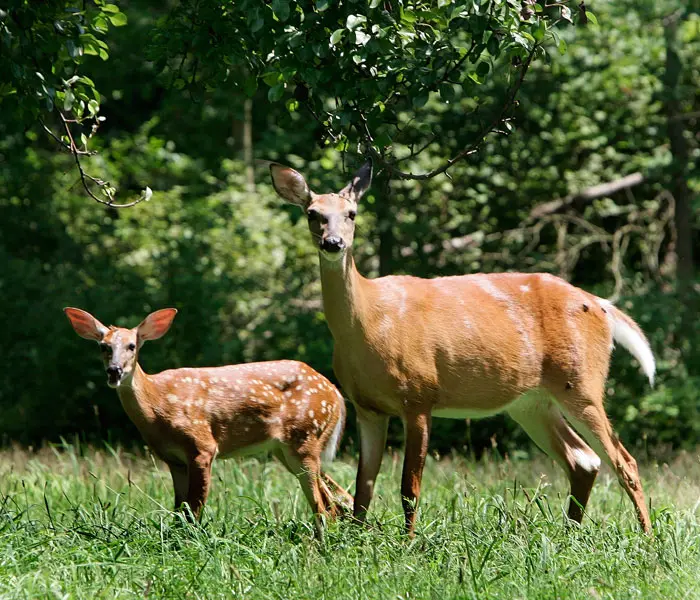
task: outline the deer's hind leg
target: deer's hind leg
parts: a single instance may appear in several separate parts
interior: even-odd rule
[[[620,483],[634,505],[641,528],[647,533],[651,530],[650,518],[636,461],[624,447],[614,432],[604,408],[604,379],[595,381],[591,379],[585,381],[581,378],[576,379],[572,377],[565,385],[555,385],[550,387],[558,405],[570,423],[614,471]]]
[[[565,420],[560,408],[554,403],[551,395],[545,390],[536,390],[525,395],[508,408],[508,413],[525,431],[538,447],[563,468],[567,475],[570,485],[570,498],[567,516],[574,521],[581,523],[601,462],[596,454],[571,427]]]
[[[303,492],[313,512],[317,537],[321,540],[323,536],[322,525],[322,516],[327,515],[327,508],[321,486],[321,466],[320,453],[311,452],[304,446],[297,448],[286,445],[277,450],[276,454],[286,468],[296,477],[300,484]]]

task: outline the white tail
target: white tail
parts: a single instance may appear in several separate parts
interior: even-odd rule
[[[336,424],[330,437],[329,437],[325,447],[322,453],[322,463],[327,464],[333,461],[339,448],[346,419],[346,411],[345,402],[343,401],[338,405],[341,411],[341,415]]]
[[[336,375],[357,413],[361,453],[356,482],[354,513],[357,519],[364,519],[371,500],[384,451],[389,416],[399,416],[404,422],[406,444],[401,489],[407,529],[412,533],[433,417],[475,418],[507,411],[539,446],[565,469],[572,488],[568,516],[580,522],[600,464],[598,454],[612,467],[635,506],[641,526],[648,531],[650,522],[636,463],[612,431],[603,405],[613,337],[634,354],[651,380],[654,360],[641,331],[628,316],[599,302],[596,297],[551,275],[515,273],[483,274],[427,279],[393,275],[368,281],[358,272],[353,257],[355,218],[361,198],[371,184],[371,163],[366,163],[339,193],[314,194],[301,174],[287,167],[271,164],[271,176],[277,193],[306,211],[311,236],[319,251],[324,311],[335,342],[333,365]]]
[[[608,301],[603,299],[598,299],[599,303],[607,312],[613,333],[613,339],[625,348],[636,358],[649,381],[652,387],[654,382],[656,367],[654,357],[649,344],[644,334],[634,321]]]
[[[159,338],[167,332],[176,314],[175,309],[164,309],[151,314],[136,329],[106,327],[86,311],[66,307],[65,312],[79,336],[99,342],[110,386],[116,388],[123,407],[155,454],[168,464],[173,478],[176,508],[187,502],[194,516],[198,517],[209,493],[212,463],[217,454],[223,458],[245,453],[272,452],[299,480],[315,515],[334,514],[343,508],[336,503],[352,501],[352,497],[321,470],[321,455],[331,447],[335,451],[344,425],[345,413],[344,399],[332,383],[304,363],[293,361],[276,361],[219,367],[174,369],[151,375],[145,373],[138,364],[138,352],[145,341]]]

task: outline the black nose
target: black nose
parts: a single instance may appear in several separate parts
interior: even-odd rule
[[[345,248],[345,244],[342,238],[335,236],[329,236],[322,240],[321,245],[321,249],[327,252],[336,253],[340,251]]]
[[[121,367],[117,366],[109,366],[106,370],[107,373],[110,378],[117,379],[122,376],[123,370]]]

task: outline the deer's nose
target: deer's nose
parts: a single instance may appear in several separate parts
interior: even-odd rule
[[[115,379],[116,379],[120,378],[123,373],[123,369],[121,367],[113,365],[111,365],[107,367],[106,371],[109,377]]]
[[[341,237],[337,236],[329,236],[322,240],[321,245],[321,250],[331,253],[337,253],[345,248],[345,243]]]

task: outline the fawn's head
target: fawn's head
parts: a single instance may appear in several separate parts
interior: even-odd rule
[[[280,196],[287,201],[302,207],[307,214],[309,229],[322,257],[329,261],[338,261],[352,245],[354,237],[355,218],[359,201],[369,187],[372,177],[372,164],[369,160],[357,172],[349,184],[337,193],[316,194],[310,190],[304,177],[293,169],[274,163],[270,167],[273,185]]]
[[[138,327],[130,329],[113,326],[107,327],[89,313],[80,309],[68,307],[64,310],[78,336],[98,342],[108,379],[108,385],[113,388],[117,388],[123,383],[129,383],[137,363],[139,350],[145,341],[157,339],[161,337],[168,331],[177,312],[177,309],[169,308],[156,311],[147,316]]]

